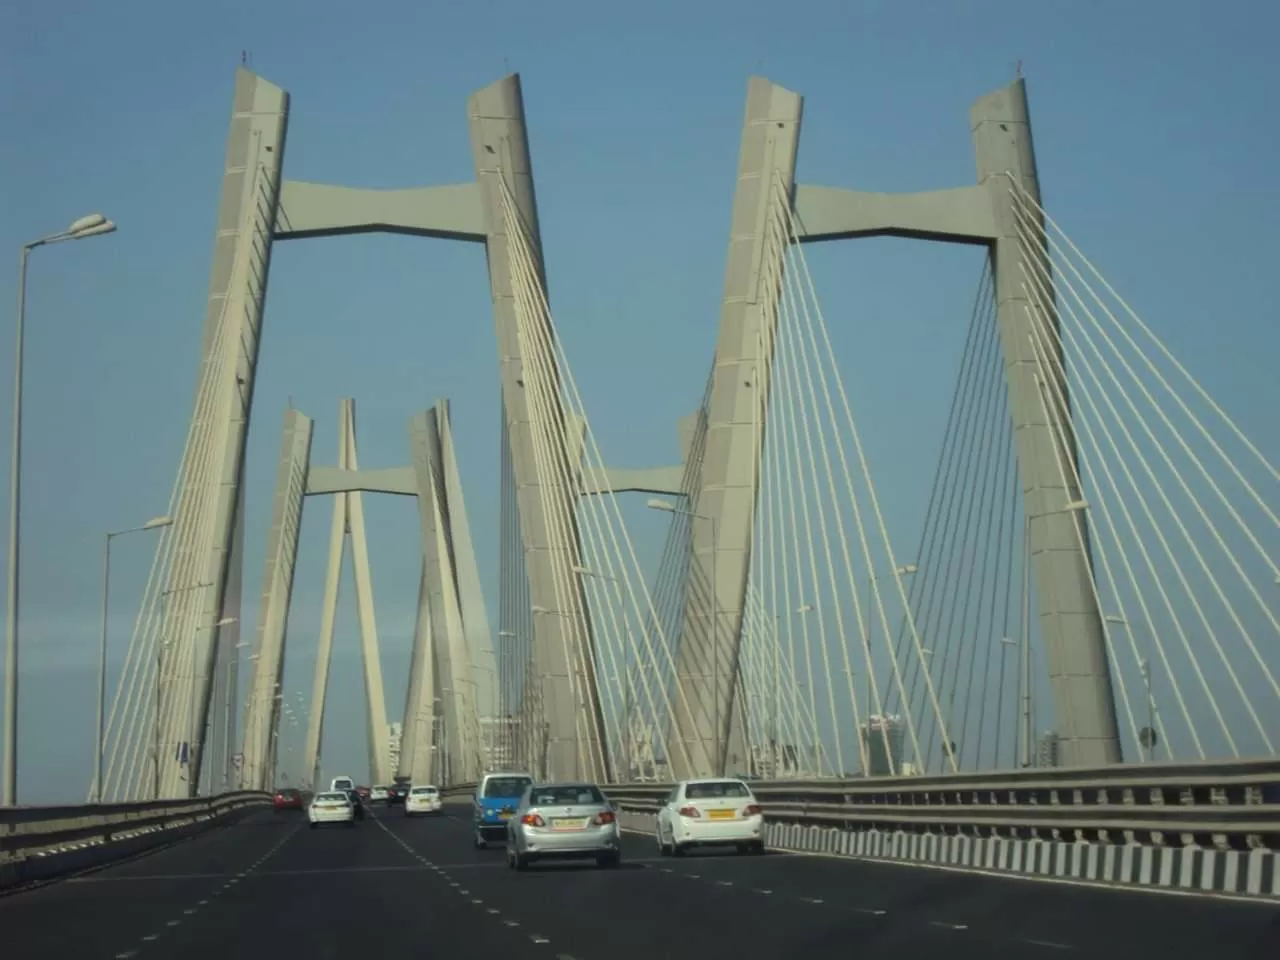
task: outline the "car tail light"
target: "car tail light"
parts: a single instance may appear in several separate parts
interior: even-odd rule
[[[699,810],[694,806],[688,805],[679,809],[679,813],[681,816],[689,818],[700,818],[701,815]]]
[[[535,827],[541,827],[545,826],[545,821],[539,814],[527,814],[522,817],[522,824]]]
[[[762,815],[763,811],[761,806],[758,804],[748,804],[743,810],[741,815],[744,817],[748,817]]]
[[[610,811],[603,811],[594,818],[594,823],[597,825],[607,825],[616,821],[616,817],[614,813]]]

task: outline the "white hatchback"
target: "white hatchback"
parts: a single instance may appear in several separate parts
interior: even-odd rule
[[[411,786],[405,801],[405,816],[412,816],[420,814],[439,813],[442,808],[442,800],[437,787],[433,785]]]
[[[324,823],[342,823],[353,828],[355,824],[355,811],[353,803],[349,795],[341,791],[332,791],[316,794],[307,810],[312,830]]]
[[[742,853],[764,853],[763,811],[750,789],[741,781],[721,777],[683,781],[675,785],[658,814],[657,827],[657,844],[661,855],[682,855],[688,848],[700,846],[734,846]]]

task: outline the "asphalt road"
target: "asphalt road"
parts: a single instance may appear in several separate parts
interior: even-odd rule
[[[797,855],[658,857],[651,838],[628,835],[622,868],[601,871],[590,865],[537,865],[524,874],[507,870],[501,850],[475,851],[462,816],[407,820],[393,807],[352,829],[307,830],[304,815],[265,812],[123,865],[0,900],[0,954],[16,958],[239,960],[291,956],[347,959],[392,950],[398,955],[551,960],[869,958],[1079,958],[1129,960],[1143,956],[1241,958],[1280,956],[1280,907],[1209,898],[1144,894]]]

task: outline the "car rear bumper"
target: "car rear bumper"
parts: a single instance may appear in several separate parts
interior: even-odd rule
[[[559,831],[543,828],[521,827],[517,840],[517,851],[532,859],[541,859],[590,857],[617,852],[620,848],[620,834],[614,825],[569,831]]]
[[[347,811],[311,811],[309,815],[310,821],[314,823],[324,823],[349,822],[354,819],[354,813]]]
[[[683,818],[677,819],[673,825],[673,841],[681,845],[715,845],[760,842],[763,836],[763,817],[751,817],[742,819],[721,822]]]
[[[408,802],[405,804],[406,812],[411,813],[439,813],[442,808],[442,804],[438,801],[432,802]]]

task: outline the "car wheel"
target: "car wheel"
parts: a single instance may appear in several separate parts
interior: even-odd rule
[[[357,825],[354,819],[346,822],[346,826],[349,828],[353,828]]]
[[[480,850],[485,850],[487,847],[487,843],[482,837],[477,834],[473,839],[475,849]]]
[[[529,861],[526,855],[524,855],[518,852],[515,852],[513,866],[516,871],[526,871],[529,865]]]
[[[317,829],[318,825],[314,820],[309,823],[309,827],[312,831],[313,830]]]
[[[684,857],[686,850],[685,846],[674,842],[670,846],[671,856],[676,857]]]

